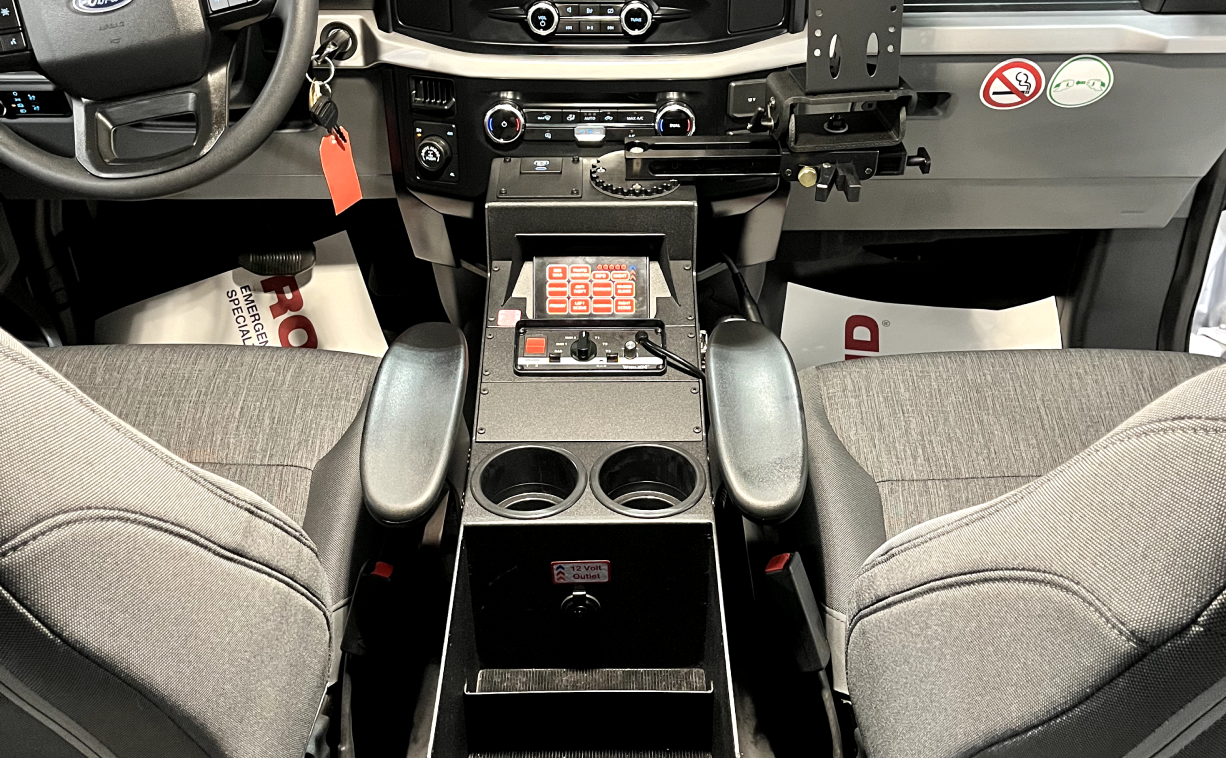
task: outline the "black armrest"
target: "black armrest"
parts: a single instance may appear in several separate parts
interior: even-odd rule
[[[787,519],[798,509],[807,481],[807,437],[800,390],[792,359],[780,339],[760,323],[732,319],[718,325],[709,336],[707,358],[707,384],[711,423],[712,457],[732,501],[749,519],[759,522],[777,522]]]
[[[367,509],[380,523],[405,525],[429,516],[446,493],[448,478],[457,459],[462,461],[469,439],[462,414],[468,369],[467,343],[461,331],[450,324],[432,323],[416,325],[398,337],[385,355],[371,390],[361,448],[360,470]]]

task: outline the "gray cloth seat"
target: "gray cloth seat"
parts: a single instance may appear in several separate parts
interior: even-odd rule
[[[324,351],[205,346],[118,346],[58,348],[30,352],[0,330],[0,707],[0,756],[301,756],[328,680],[349,594],[374,526],[363,505],[358,463],[365,401],[379,364],[376,358]]]
[[[1226,754],[1226,729],[1212,715],[1226,709],[1226,370],[1214,359],[1179,354],[1072,350],[924,355],[866,359],[801,372],[810,446],[810,488],[796,525],[809,561],[823,569],[821,588],[837,688],[849,692],[870,756],[1190,756]]]

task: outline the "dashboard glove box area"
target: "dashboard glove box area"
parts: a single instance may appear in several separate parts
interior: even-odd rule
[[[780,522],[792,516],[798,508],[807,482],[807,437],[799,385],[792,360],[781,340],[760,323],[732,319],[719,324],[710,334],[707,355],[707,385],[710,416],[710,458],[731,499],[747,518],[760,523]]]
[[[391,525],[407,525],[428,517],[446,494],[449,480],[463,482],[462,472],[457,480],[453,469],[467,464],[468,431],[462,414],[469,366],[467,345],[462,331],[447,323],[425,323],[410,328],[394,341],[384,358],[370,394],[360,453],[360,468],[364,496],[369,512],[379,522]]]

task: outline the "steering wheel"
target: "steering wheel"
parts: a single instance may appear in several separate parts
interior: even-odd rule
[[[318,19],[318,0],[24,0],[19,7],[30,49],[44,74],[66,93],[72,105],[76,158],[58,156],[32,144],[0,124],[0,163],[73,196],[131,200],[160,197],[192,188],[224,173],[252,154],[277,128],[300,93],[313,49]],[[267,83],[248,111],[231,127],[229,121],[230,63],[239,29],[270,17],[279,18],[283,26],[281,43]],[[115,130],[125,125],[186,114],[195,115],[196,128],[192,145],[168,155],[139,159],[119,158],[112,147]]]

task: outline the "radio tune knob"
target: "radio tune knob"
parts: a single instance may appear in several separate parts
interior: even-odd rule
[[[527,14],[527,20],[531,33],[541,37],[549,36],[556,30],[560,20],[560,14],[554,3],[542,1],[531,4]]]
[[[657,110],[656,119],[656,128],[658,133],[663,136],[692,136],[696,130],[696,118],[694,113],[685,103],[678,101],[671,101],[664,104]]]
[[[516,142],[523,134],[525,121],[523,112],[514,102],[504,101],[497,104],[486,113],[484,124],[485,131],[491,140],[498,144],[510,144]]]
[[[624,33],[630,36],[641,36],[650,30],[654,20],[653,12],[646,3],[635,0],[625,5],[621,13],[622,26]]]

